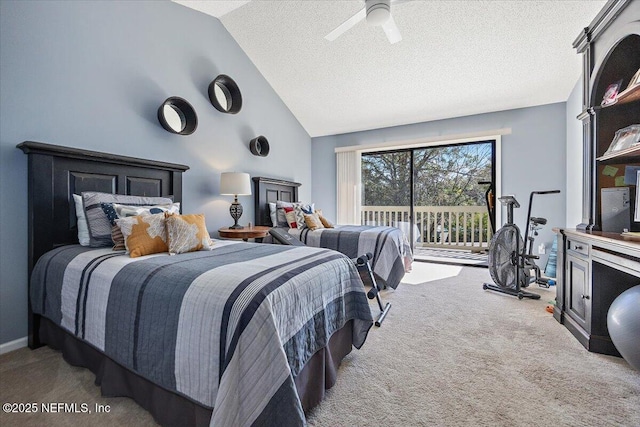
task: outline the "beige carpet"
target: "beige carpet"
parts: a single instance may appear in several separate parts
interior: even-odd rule
[[[621,359],[587,352],[570,333],[543,309],[554,296],[554,290],[533,289],[544,296],[539,301],[523,300],[482,290],[482,282],[489,279],[487,270],[415,263],[414,272],[406,276],[398,291],[384,292],[384,298],[394,304],[382,328],[373,328],[362,350],[353,352],[343,363],[337,383],[323,402],[309,417],[310,426],[418,426],[422,425],[521,426],[640,426],[640,375]],[[155,425],[149,414],[128,398],[101,398],[90,371],[69,366],[58,353],[47,348],[34,351],[23,349],[0,356],[0,402],[59,402],[109,405],[111,412],[99,414],[0,414],[0,425],[66,426],[71,425],[111,426],[122,425],[138,426]]]
[[[404,281],[416,283],[424,270],[434,270],[440,280],[412,285],[405,283],[394,292],[384,295],[392,304],[390,315],[381,328],[373,330],[362,350],[353,352],[343,363],[338,381],[327,398],[308,419],[311,426],[523,426],[640,426],[640,374],[621,359],[587,352],[571,334],[545,311],[548,301],[555,299],[555,289],[547,290],[536,287],[532,290],[543,295],[540,300],[526,300],[482,290],[482,281],[490,281],[487,269],[449,267],[414,263],[415,271],[405,277]]]

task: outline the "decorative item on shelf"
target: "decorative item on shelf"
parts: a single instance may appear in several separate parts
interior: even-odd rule
[[[211,103],[219,112],[234,114],[238,113],[242,107],[242,97],[238,86],[232,78],[226,75],[222,74],[213,79],[208,88],[208,95]]]
[[[616,82],[611,84],[606,88],[601,104],[603,106],[611,105],[617,102],[617,97],[620,87],[622,83],[622,78]]]
[[[264,136],[260,135],[250,141],[250,150],[252,154],[257,156],[266,157],[269,153],[270,149],[268,140]]]
[[[179,97],[169,97],[160,106],[157,113],[158,119],[163,128],[169,132],[181,135],[190,135],[196,130],[198,122],[197,116],[195,111],[191,104],[184,99]]]
[[[221,174],[220,187],[220,195],[234,195],[234,201],[230,207],[230,212],[231,216],[234,220],[234,225],[229,227],[231,229],[241,229],[245,227],[238,225],[238,219],[242,216],[243,210],[242,206],[238,201],[238,196],[252,194],[251,189],[250,177],[248,173],[234,172],[226,172]]]
[[[613,140],[604,155],[596,159],[598,160],[604,160],[625,155],[640,155],[640,124],[634,124],[619,130],[615,134]]]
[[[631,79],[625,90],[621,92],[617,95],[617,101],[621,102],[633,99],[640,99],[640,68]]]

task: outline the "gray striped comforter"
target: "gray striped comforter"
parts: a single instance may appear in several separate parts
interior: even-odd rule
[[[327,344],[329,336],[353,318],[353,345],[360,349],[373,322],[363,285],[355,268],[348,258],[333,251],[304,247],[235,243],[216,245],[216,249],[172,256],[161,254],[135,258],[108,249],[94,249],[73,245],[54,249],[41,257],[33,271],[30,296],[33,309],[137,374],[213,410],[211,426],[272,425],[304,425],[305,419],[293,380],[311,356]]]
[[[341,252],[351,258],[355,258],[368,252],[373,254],[371,265],[372,269],[375,274],[378,285],[396,288],[406,272],[410,272],[413,259],[411,247],[404,233],[399,228],[380,226],[336,226],[336,228],[311,230],[307,228],[300,230],[294,228],[289,229],[289,233],[297,237],[303,242],[310,246],[331,249]]]

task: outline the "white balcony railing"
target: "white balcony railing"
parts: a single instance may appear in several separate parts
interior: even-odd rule
[[[414,238],[417,247],[431,247],[461,249],[480,250],[487,248],[492,235],[489,219],[486,206],[415,206],[414,211]],[[361,206],[361,224],[395,226],[401,228],[409,236],[409,218],[410,210],[409,206]]]

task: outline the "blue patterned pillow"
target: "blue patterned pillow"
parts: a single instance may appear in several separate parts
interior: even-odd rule
[[[115,221],[119,218],[112,203],[101,203],[101,207],[108,219],[112,226],[116,225]]]

